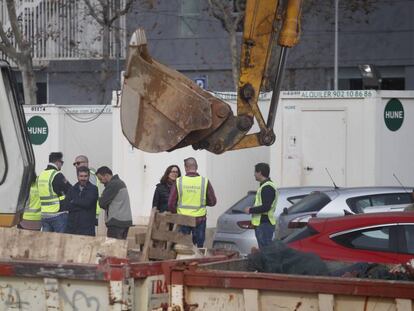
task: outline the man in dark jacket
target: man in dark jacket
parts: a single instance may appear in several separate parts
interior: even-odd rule
[[[77,177],[78,181],[69,191],[66,196],[66,202],[69,212],[68,220],[66,232],[72,234],[95,236],[95,219],[96,205],[98,198],[98,188],[89,181],[90,173],[89,168],[82,166],[77,169]]]
[[[113,175],[111,170],[107,166],[102,166],[97,170],[96,175],[99,180],[105,187],[99,200],[100,207],[105,210],[105,221],[107,228],[107,237],[122,239],[126,239],[130,225],[132,227],[132,216],[128,191],[124,182],[117,175]]]

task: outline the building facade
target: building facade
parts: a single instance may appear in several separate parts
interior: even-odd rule
[[[363,88],[359,65],[372,64],[377,67],[382,78],[382,89],[414,89],[414,22],[411,17],[414,12],[414,0],[390,1],[383,0],[369,6],[365,12],[361,9],[354,12],[344,1],[339,1],[339,29],[338,33],[339,49],[338,57],[339,63],[338,85],[340,89],[359,89]],[[193,78],[205,77],[209,89],[221,91],[232,90],[230,54],[228,37],[220,22],[211,15],[207,1],[175,0],[171,1],[155,1],[154,9],[141,11],[135,8],[135,12],[131,13],[127,23],[128,33],[139,27],[144,27],[147,31],[150,50],[155,58]],[[334,89],[334,1],[312,1],[320,7],[308,7],[303,15],[302,31],[300,43],[289,52],[285,74],[283,89],[288,90]]]
[[[106,86],[105,100],[99,101],[101,59],[102,51],[99,26],[88,13],[82,1],[69,1],[33,0],[20,2],[24,7],[18,8],[18,14],[29,27],[25,27],[26,34],[35,38],[34,57],[39,89],[39,103],[72,104],[109,104],[111,90],[119,88],[119,78],[125,59],[128,39],[136,28],[143,27],[147,33],[149,51],[153,57],[162,63],[178,70],[208,89],[216,91],[233,91],[229,38],[220,21],[212,16],[207,0],[135,0],[130,13],[121,18],[118,25],[111,32],[111,54],[110,59],[111,77]],[[414,90],[414,5],[414,0],[377,1],[366,11],[349,9],[344,1],[339,0],[339,12],[338,89],[363,89],[359,65],[370,64],[376,66],[381,76],[381,89]],[[317,90],[334,88],[334,1],[313,1],[316,5],[304,11],[301,40],[298,46],[289,51],[283,86],[283,90]],[[120,52],[115,51],[115,36],[120,37]],[[242,0],[233,0],[233,9],[236,13]],[[3,18],[3,25],[7,24],[7,18]],[[56,5],[68,2],[66,6]]]

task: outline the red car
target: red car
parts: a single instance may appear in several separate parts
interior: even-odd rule
[[[414,212],[407,212],[396,212],[376,213],[353,215],[331,218],[314,218],[310,220],[307,227],[289,236],[283,240],[288,246],[301,251],[314,253],[326,260],[334,260],[354,262],[397,263],[405,263],[414,257]]]

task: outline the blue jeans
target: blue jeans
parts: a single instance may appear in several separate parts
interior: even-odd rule
[[[63,233],[65,232],[68,218],[68,213],[63,213],[56,216],[48,218],[43,218],[41,219],[42,229],[40,229],[44,232],[56,232]]]
[[[255,228],[255,233],[259,248],[260,249],[270,244],[273,238],[274,233],[275,229],[275,226],[270,223],[261,223],[260,225]]]
[[[200,223],[197,224],[196,227],[182,226],[180,226],[179,231],[180,232],[184,234],[192,234],[192,238],[193,244],[197,246],[198,248],[202,248],[204,244],[205,240],[206,221],[205,220]]]

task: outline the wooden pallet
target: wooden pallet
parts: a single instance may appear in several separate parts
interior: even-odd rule
[[[33,260],[68,263],[93,264],[97,263],[102,257],[109,256],[114,256],[123,258],[127,256],[127,241],[103,237],[95,237],[48,232],[43,232],[17,229],[15,228],[0,228],[0,259]]]
[[[172,214],[168,212],[164,213],[160,213],[153,208],[146,233],[136,234],[136,242],[138,245],[142,245],[142,250],[140,258],[141,261],[154,260],[159,260],[176,259],[176,253],[173,249],[174,244],[179,244],[191,247],[193,246],[192,240],[192,236],[181,233],[178,230],[180,225],[195,227],[196,225],[195,217],[183,216],[185,215]]]

